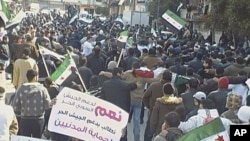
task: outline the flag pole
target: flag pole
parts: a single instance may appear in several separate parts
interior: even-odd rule
[[[118,61],[116,67],[119,67],[120,62],[123,55],[124,48],[123,47],[120,53]]]
[[[76,73],[85,91],[87,94],[88,91],[85,84],[80,75],[77,67],[74,61],[74,60],[70,54],[68,50],[67,51],[68,55],[69,53],[70,58],[74,64],[74,65],[76,68]]]
[[[110,29],[109,34],[109,39],[111,39],[111,33],[115,24],[114,22]],[[108,44],[109,50],[111,47],[110,46],[110,42],[108,42]]]
[[[114,22],[110,30],[110,34],[111,36],[111,32],[115,24]]]
[[[40,45],[38,45],[39,47],[39,52],[42,58],[42,60],[44,64],[45,69],[48,77],[50,76],[50,73],[49,73],[47,65],[43,56],[40,50]]]

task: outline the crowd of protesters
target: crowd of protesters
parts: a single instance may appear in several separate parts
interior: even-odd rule
[[[180,31],[169,36],[161,33],[168,29],[163,25],[159,26],[157,36],[153,36],[150,26],[137,25],[133,26],[125,25],[116,21],[116,17],[111,17],[104,21],[97,18],[90,24],[76,19],[69,24],[71,17],[66,14],[63,15],[53,10],[50,15],[41,13],[34,15],[29,15],[16,27],[8,29],[6,34],[1,38],[0,49],[0,59],[2,66],[6,68],[6,79],[11,79],[16,91],[11,102],[4,102],[5,92],[4,88],[0,87],[0,103],[7,110],[0,110],[0,140],[5,140],[13,134],[39,138],[43,135],[56,141],[79,140],[57,133],[51,133],[47,130],[47,126],[53,99],[60,91],[60,87],[70,87],[83,92],[87,91],[96,96],[112,103],[130,113],[129,123],[132,119],[133,127],[134,141],[141,141],[140,133],[144,132],[144,141],[172,141],[194,129],[204,124],[208,117],[207,112],[210,119],[219,117],[229,134],[229,124],[250,124],[250,107],[249,84],[248,80],[250,73],[249,60],[248,56],[250,52],[249,40],[247,36],[233,38],[232,34],[224,32],[217,43],[211,41],[211,36],[205,39],[201,33],[187,25]],[[47,48],[61,55],[70,54],[74,60],[77,68],[59,87],[47,76],[52,74],[60,64],[62,60],[51,55],[47,55],[42,58],[39,52],[39,45]],[[133,45],[117,41],[120,31],[129,30],[129,37],[133,39]],[[173,81],[174,74],[188,77],[188,82],[177,85]],[[140,130],[140,123],[143,124],[145,106],[149,111],[145,131]],[[125,129],[121,141],[127,141],[127,133]],[[83,87],[78,75],[83,81],[86,87]],[[153,72],[153,77],[146,74]],[[39,80],[42,76],[46,79]]]

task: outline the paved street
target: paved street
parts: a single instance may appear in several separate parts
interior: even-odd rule
[[[8,99],[9,99],[11,95],[15,92],[14,86],[12,84],[10,80],[6,80],[5,83],[6,83],[6,87],[5,85],[7,95],[6,95]],[[133,124],[131,120],[131,123],[128,124],[128,141],[134,141],[133,136]],[[147,119],[146,116],[147,118],[147,110],[145,110],[144,120],[144,124],[141,124],[141,141],[145,140],[143,138],[145,129],[146,123],[145,123]]]

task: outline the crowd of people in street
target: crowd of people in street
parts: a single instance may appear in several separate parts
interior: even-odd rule
[[[86,92],[116,105],[129,113],[129,120],[133,125],[133,133],[134,141],[140,141],[144,138],[144,141],[174,141],[193,130],[210,122],[219,117],[228,135],[230,125],[237,124],[250,124],[250,98],[249,94],[250,80],[249,54],[250,49],[248,36],[232,38],[232,33],[223,32],[218,43],[212,41],[211,34],[207,39],[198,31],[187,25],[177,33],[170,35],[161,34],[168,29],[163,25],[159,26],[156,37],[151,31],[153,27],[141,25],[129,26],[116,21],[116,17],[111,17],[104,21],[96,18],[91,24],[76,20],[69,24],[72,17],[52,11],[49,15],[41,13],[34,15],[28,15],[18,26],[7,30],[5,35],[1,36],[0,51],[0,63],[6,74],[6,79],[11,79],[16,91],[10,101],[6,101],[4,86],[0,86],[0,103],[1,107],[0,114],[0,140],[9,140],[9,135],[19,135],[38,138],[44,136],[51,140],[58,141],[75,141],[80,139],[48,131],[47,127],[51,109],[56,98],[62,87],[69,87],[79,91]],[[70,54],[77,68],[72,68],[72,74],[63,81],[61,85],[57,85],[50,77],[60,65],[67,54]],[[117,41],[120,32],[129,31],[128,38],[132,39],[132,44]],[[40,51],[40,45],[58,54],[59,58],[50,54],[43,55]],[[128,141],[126,127],[120,141]],[[144,122],[147,128],[143,132],[140,127]],[[177,83],[177,78],[183,79]],[[144,137],[139,136],[144,132]],[[147,121],[143,121],[147,115]],[[144,115],[144,111],[149,113]]]

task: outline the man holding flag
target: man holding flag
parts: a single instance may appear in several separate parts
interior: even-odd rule
[[[218,111],[215,109],[215,105],[212,100],[206,99],[201,101],[200,108],[197,115],[190,117],[187,121],[183,122],[180,123],[179,128],[186,134],[177,141],[185,141],[189,139],[193,141],[215,141],[213,140],[220,141],[229,141],[229,132],[230,126],[232,123],[231,121],[225,118],[219,117]]]
[[[68,52],[65,57],[58,54],[45,48],[46,47],[39,46],[39,50],[42,55],[42,59],[45,67],[45,69],[47,72],[48,76],[50,76],[52,81],[56,83],[57,85],[65,87],[66,86],[70,87],[72,84],[72,82],[80,82],[83,87],[85,91],[87,90],[85,85],[79,73],[76,65],[73,58],[72,57]],[[43,57],[44,54],[48,54],[48,53],[54,57],[55,57],[61,60],[62,59],[63,59],[62,63],[56,69],[52,74],[47,70],[49,70],[45,59]]]

